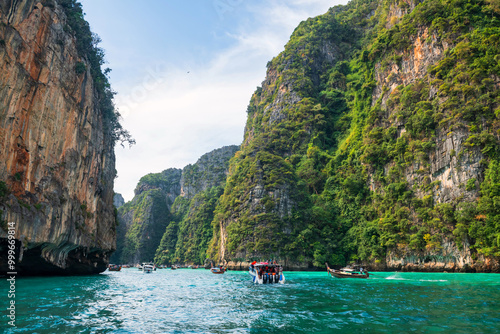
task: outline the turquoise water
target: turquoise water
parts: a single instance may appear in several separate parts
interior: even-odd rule
[[[120,272],[106,272],[98,276],[34,278],[18,278],[16,282],[16,328],[9,330],[5,310],[0,324],[0,332],[13,333],[337,333],[440,333],[500,333],[500,274],[378,273],[368,279],[338,279],[329,277],[326,272],[285,272],[287,280],[284,285],[253,285],[247,272],[230,271],[223,275],[215,275],[204,269],[158,270],[151,274],[144,274],[136,269],[124,269]],[[8,284],[3,277],[0,283],[2,310],[6,309]]]

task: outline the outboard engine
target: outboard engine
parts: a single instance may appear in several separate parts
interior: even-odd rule
[[[263,283],[266,284],[268,280],[268,274],[263,274]]]

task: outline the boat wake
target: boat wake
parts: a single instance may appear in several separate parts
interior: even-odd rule
[[[440,279],[416,279],[418,280],[408,278],[404,278],[400,277],[397,275],[392,275],[390,276],[385,278],[385,279],[392,280],[410,281],[429,282],[448,282],[448,280]]]
[[[393,280],[411,280],[409,279],[408,279],[395,276],[397,275],[393,275],[388,277],[387,277],[384,279]]]

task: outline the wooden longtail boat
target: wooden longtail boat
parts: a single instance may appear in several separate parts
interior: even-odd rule
[[[227,271],[226,267],[223,265],[218,266],[220,267],[214,267],[213,262],[211,262],[211,272],[215,274],[224,274],[225,271]]]
[[[213,267],[211,268],[211,272],[215,274],[224,274],[226,270],[223,265],[219,267]]]
[[[108,269],[110,271],[120,271],[122,267],[123,266],[119,265],[109,264]]]
[[[363,278],[365,279],[369,277],[369,273],[367,271],[363,271],[362,269],[358,271],[352,268],[342,268],[338,270],[333,269],[329,268],[328,264],[326,263],[327,270],[329,274],[333,277],[340,278]]]

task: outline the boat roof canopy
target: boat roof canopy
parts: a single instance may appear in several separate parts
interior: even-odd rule
[[[252,265],[255,267],[265,267],[265,266],[273,268],[274,267],[281,267],[281,265],[277,264],[272,264],[265,262],[262,262],[258,263]]]

